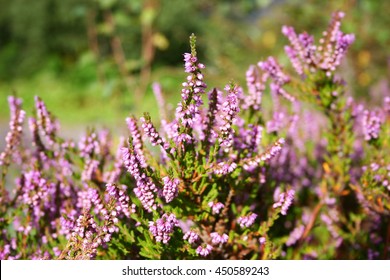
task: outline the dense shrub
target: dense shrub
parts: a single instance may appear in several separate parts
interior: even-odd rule
[[[246,74],[247,90],[231,81],[222,89],[207,89],[204,66],[197,58],[195,36],[190,37],[191,52],[184,54],[186,78],[182,85],[181,99],[172,115],[168,112],[159,85],[155,85],[154,90],[160,105],[161,118],[158,124],[152,121],[148,113],[139,119],[133,116],[126,119],[130,137],[121,137],[116,153],[109,132],[89,130],[79,142],[58,137],[59,124],[37,96],[34,116],[28,119],[29,135],[24,127],[25,115],[18,97],[9,97],[11,113],[10,130],[6,138],[6,148],[0,155],[1,175],[1,228],[0,253],[1,259],[212,259],[347,259],[388,258],[390,237],[389,213],[390,171],[389,151],[390,97],[384,97],[383,108],[372,108],[358,103],[346,93],[348,87],[336,71],[355,37],[339,30],[343,12],[336,12],[317,45],[308,33],[297,34],[292,27],[284,26],[281,32],[290,40],[285,49],[296,74],[288,74],[272,56],[249,67]],[[272,108],[266,111],[261,99],[264,93],[272,96]]]

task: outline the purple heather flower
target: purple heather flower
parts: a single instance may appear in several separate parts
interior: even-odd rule
[[[13,148],[17,146],[21,142],[22,136],[23,123],[25,118],[25,112],[21,108],[22,100],[10,95],[8,99],[10,111],[11,116],[9,126],[10,130],[7,134],[5,138],[6,142],[6,146],[4,151],[0,155],[0,166],[7,164],[9,164],[9,158],[12,152]]]
[[[204,256],[204,257],[210,254],[213,248],[211,245],[207,244],[202,244],[204,245],[200,245],[196,250],[196,253],[199,255]]]
[[[248,158],[252,157],[258,154],[260,143],[261,143],[263,127],[259,125],[248,124],[248,128],[245,128],[239,124],[236,125],[239,126],[239,130],[237,134],[234,138],[234,147],[236,150],[244,152],[245,155],[242,157]]]
[[[72,236],[73,242],[80,243],[84,257],[93,258],[96,256],[97,250],[96,248],[104,242],[109,242],[111,238],[111,234],[107,233],[104,237],[103,240],[97,236],[100,234],[100,229],[95,220],[88,212],[85,212],[79,216],[76,222],[75,226],[72,231]]]
[[[37,112],[37,123],[40,130],[45,136],[50,146],[54,144],[55,138],[55,134],[58,130],[59,129],[59,125],[51,115],[47,109],[46,106],[42,100],[37,96],[35,96],[35,104]]]
[[[222,92],[215,88],[208,93],[209,106],[207,111],[207,115],[203,117],[202,125],[199,134],[199,138],[203,143],[206,152],[209,151],[210,147],[214,144],[218,137],[218,134],[214,126],[217,124],[217,117],[221,106]]]
[[[292,203],[295,195],[295,191],[293,190],[288,190],[287,192],[279,194],[279,200],[275,203],[273,204],[273,208],[276,208],[281,207],[281,213],[282,215],[286,215],[288,210]]]
[[[331,211],[329,211],[329,215],[323,214],[321,214],[320,218],[325,224],[326,225],[329,232],[333,238],[336,242],[336,246],[338,247],[342,242],[343,240],[339,233],[337,232],[337,228],[335,225],[336,222],[338,222],[338,214],[336,210],[335,209],[331,209]]]
[[[44,209],[42,209],[42,203],[47,203],[50,195],[55,188],[55,184],[47,182],[47,180],[43,178],[39,171],[30,171],[23,174],[23,179],[19,181],[24,184],[21,187],[22,191],[21,200],[24,204],[28,205],[32,208],[34,219],[37,221],[43,216],[45,215]]]
[[[214,169],[213,167],[213,172],[218,175],[225,175],[231,173],[237,168],[237,164],[233,162],[234,163],[230,163],[220,162],[222,163],[218,163]]]
[[[192,136],[188,134],[193,128],[195,123],[198,122],[200,112],[199,108],[203,103],[202,98],[202,94],[204,94],[207,86],[203,81],[204,77],[200,70],[204,68],[204,65],[197,62],[198,60],[196,56],[192,53],[185,53],[184,56],[185,68],[185,72],[190,74],[187,77],[187,81],[182,84],[183,88],[181,94],[182,100],[178,104],[176,110],[176,120],[186,128],[185,132],[178,130],[176,135],[175,135],[174,139],[177,144],[185,142],[191,143],[193,140]]]
[[[87,158],[84,167],[84,169],[81,175],[81,180],[84,182],[92,180],[93,176],[96,172],[98,170],[99,164],[100,162],[96,160],[93,160],[89,158]]]
[[[124,147],[125,139],[122,135],[119,139],[119,144],[116,153],[114,161],[114,164],[111,170],[106,170],[103,174],[103,181],[109,183],[114,183],[118,181],[121,174],[121,170],[123,165],[122,160],[122,147]]]
[[[285,49],[286,53],[290,59],[294,68],[299,75],[303,76],[305,70],[312,70],[317,61],[317,58],[315,53],[316,47],[313,43],[314,43],[313,37],[306,33],[304,33],[297,35],[293,27],[283,26],[282,28],[282,32],[289,40],[292,46],[286,46]]]
[[[238,112],[240,111],[239,106],[239,100],[238,98],[239,90],[238,86],[234,85],[228,85],[224,88],[228,93],[227,97],[225,102],[221,105],[222,109],[220,117],[221,118],[220,131],[220,136],[219,140],[222,147],[227,148],[231,147],[233,143],[233,135],[235,131],[232,127],[234,121]]]
[[[229,237],[227,236],[229,235],[225,234],[220,235],[216,232],[212,232],[210,235],[210,236],[212,239],[211,243],[212,242],[214,244],[222,244],[227,242]]]
[[[250,170],[255,167],[259,165],[262,162],[266,162],[277,156],[280,153],[285,142],[284,138],[281,138],[273,144],[270,148],[260,155],[253,158],[244,159],[242,162],[245,170]]]
[[[305,228],[305,226],[303,225],[301,225],[297,227],[290,233],[288,240],[286,241],[286,245],[289,246],[291,246],[295,244],[302,236],[304,232]]]
[[[142,139],[140,131],[138,127],[136,119],[133,117],[129,117],[125,119],[130,133],[130,135],[132,138],[132,140],[134,148],[138,150],[142,150]]]
[[[143,146],[142,137],[135,118],[133,117],[129,117],[125,119],[129,130],[132,141],[132,144],[137,154],[140,159],[141,166],[145,168],[146,166],[145,158],[143,150]]]
[[[373,139],[377,139],[379,136],[380,131],[382,122],[380,115],[377,113],[378,112],[365,110],[363,113],[362,122],[362,123],[364,138],[367,142]]]
[[[387,114],[390,115],[390,96],[386,96],[384,99],[384,109]]]
[[[250,142],[249,149],[254,152],[252,153],[257,153],[259,145],[260,145],[262,138],[263,127],[259,125],[249,125],[250,133],[249,131],[250,138]]]
[[[261,108],[262,96],[263,93],[265,89],[265,84],[267,79],[267,75],[264,74],[264,73],[260,75],[260,74],[257,67],[253,65],[251,65],[247,71],[246,74],[246,78],[249,95],[245,98],[245,101],[243,107],[245,109],[247,109],[251,107],[255,110],[259,110]]]
[[[166,119],[165,100],[163,96],[161,85],[160,83],[156,82],[155,81],[152,85],[152,89],[156,100],[159,107],[160,115],[162,119]]]
[[[245,216],[242,216],[237,219],[237,222],[240,224],[241,228],[249,227],[253,225],[254,222],[257,217],[257,214],[253,213],[251,213]]]
[[[285,51],[291,62],[293,67],[297,73],[301,76],[303,76],[304,72],[304,68],[300,60],[300,58],[298,52],[293,48],[289,46],[285,46]]]
[[[269,76],[275,84],[281,87],[282,86],[290,81],[290,79],[288,75],[287,75],[283,72],[281,67],[277,62],[274,57],[267,57],[269,58],[265,61],[260,61],[258,64],[259,68],[269,75]]]
[[[164,143],[163,139],[162,139],[154,126],[151,122],[150,119],[142,117],[141,119],[142,125],[142,127],[146,136],[148,136],[152,145],[152,146],[161,145]]]
[[[56,257],[60,256],[61,252],[61,250],[57,247],[53,247],[53,252]]]
[[[324,70],[328,76],[340,65],[341,61],[350,45],[353,43],[355,38],[353,34],[345,34],[340,31],[341,21],[345,14],[341,12],[337,12],[333,14],[332,19],[327,30],[323,33],[324,37],[319,40],[320,46],[315,46],[314,43],[313,37],[305,33],[297,35],[293,27],[283,26],[282,32],[289,40],[291,45],[284,48],[294,68],[299,75],[303,76],[306,71],[314,72],[318,69]]]
[[[165,244],[168,243],[174,230],[174,227],[178,227],[178,220],[177,220],[175,215],[173,214],[169,214],[169,215],[165,213],[162,217],[155,222],[149,222],[149,229],[152,234],[156,239],[157,242],[161,242]]]
[[[267,122],[266,127],[267,125],[267,133],[269,133],[278,132],[284,125],[284,124],[286,117],[284,113],[279,111],[280,112],[274,112],[273,117],[273,119]]]
[[[184,240],[188,240],[189,243],[192,244],[199,240],[199,235],[194,231],[192,230],[188,230],[190,231],[187,231],[183,237]]]
[[[96,133],[90,133],[89,135],[83,136],[78,144],[78,147],[80,152],[80,156],[85,159],[90,158],[94,155],[100,154],[100,147],[98,139]]]
[[[266,238],[264,237],[260,237],[259,239],[259,243],[262,245],[266,243]]]
[[[136,181],[137,186],[134,190],[134,192],[141,202],[143,206],[148,212],[152,212],[152,210],[157,208],[155,201],[155,195],[158,191],[157,187],[156,187],[151,178],[146,175],[143,170],[144,163],[141,162],[142,158],[138,155],[135,149],[131,149],[124,147],[122,149],[122,157],[124,165]]]
[[[380,252],[370,249],[368,249],[368,251],[367,256],[368,260],[374,260],[379,258],[380,256]]]
[[[114,184],[108,183],[106,186],[106,192],[111,199],[115,202],[114,208],[115,209],[110,212],[111,217],[114,221],[114,224],[117,219],[116,216],[123,213],[126,217],[130,217],[129,204],[129,197],[126,193],[126,186],[124,185],[119,186],[119,187]]]
[[[342,12],[337,12],[332,15],[332,19],[327,30],[324,33],[324,38],[320,39],[320,45],[317,50],[321,52],[321,56],[318,67],[326,71],[328,76],[340,65],[341,61],[345,54],[349,46],[354,42],[355,38],[354,34],[344,34],[340,31],[341,21],[345,14]]]
[[[286,92],[283,88],[284,85],[290,81],[290,77],[283,72],[281,66],[276,62],[275,58],[271,57],[270,57],[265,61],[260,61],[258,64],[259,68],[263,70],[267,75],[267,77],[270,77],[272,81],[270,85],[271,91],[276,94],[283,96],[283,97],[291,102],[295,102],[295,98]]]
[[[215,214],[219,214],[221,209],[225,207],[221,202],[210,202],[209,201],[208,206],[212,208],[212,213]]]
[[[167,203],[171,202],[178,194],[178,186],[180,182],[180,180],[176,178],[174,179],[169,178],[169,176],[166,176],[162,178],[164,184],[162,194],[164,197]]]

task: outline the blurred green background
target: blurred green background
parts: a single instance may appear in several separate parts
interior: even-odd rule
[[[0,0],[0,131],[7,129],[9,114],[6,97],[13,92],[24,99],[24,107],[28,113],[32,112],[34,95],[41,96],[49,108],[69,130],[87,126],[101,125],[113,128],[124,126],[124,118],[131,113],[139,115],[144,111],[151,111],[152,117],[156,115],[156,104],[151,89],[152,82],[157,81],[161,83],[166,96],[174,104],[179,100],[181,83],[185,78],[182,68],[182,53],[189,51],[188,38],[191,33],[196,33],[198,40],[198,53],[200,60],[206,64],[205,77],[209,87],[223,87],[229,80],[234,80],[245,86],[245,72],[250,64],[254,64],[270,55],[277,57],[282,64],[290,67],[283,49],[288,40],[280,32],[282,25],[293,25],[298,32],[306,31],[318,37],[326,27],[332,12],[338,10],[346,11],[346,17],[342,25],[342,31],[356,33],[356,40],[343,67],[343,75],[347,80],[354,95],[367,99],[370,92],[388,91],[390,31],[390,1],[352,0],[348,1],[296,0],[245,0],[241,1],[217,0],[199,0],[195,1],[175,0],[12,0]]]

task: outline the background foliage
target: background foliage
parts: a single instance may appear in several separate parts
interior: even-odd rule
[[[377,100],[367,94],[373,87],[388,90],[388,85],[383,80],[389,73],[388,69],[390,37],[388,11],[390,5],[388,1],[364,1],[350,0],[342,1],[252,0],[240,1],[214,0],[210,1],[150,0],[72,0],[66,1],[44,0],[35,1],[21,0],[10,1],[0,0],[0,108],[6,108],[6,96],[14,92],[24,99],[26,108],[33,108],[33,95],[40,95],[56,113],[65,125],[79,123],[95,124],[100,123],[115,128],[129,111],[140,113],[156,106],[151,97],[151,84],[154,80],[162,83],[165,93],[175,104],[179,98],[178,81],[172,77],[181,70],[182,53],[186,50],[187,37],[193,32],[198,36],[200,58],[208,65],[209,73],[216,82],[232,79],[242,82],[244,78],[242,74],[254,60],[261,60],[272,54],[285,62],[283,47],[287,40],[280,35],[282,22],[290,26],[293,22],[297,28],[318,36],[327,21],[327,16],[337,9],[347,12],[345,31],[357,34],[357,40],[349,54],[354,59],[346,61],[344,75],[354,93],[367,99]],[[8,117],[7,109],[0,111],[0,124]],[[111,110],[103,105],[108,103]]]

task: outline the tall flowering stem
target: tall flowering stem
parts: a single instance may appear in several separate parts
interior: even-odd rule
[[[10,120],[9,127],[10,129],[6,136],[6,143],[4,151],[0,153],[0,161],[1,175],[0,186],[1,204],[5,203],[6,195],[7,192],[5,188],[5,179],[7,172],[8,167],[11,163],[13,159],[18,160],[17,158],[21,155],[17,155],[18,151],[16,149],[22,140],[23,127],[23,123],[25,118],[25,111],[21,110],[22,100],[13,96],[9,96],[8,100],[10,111]]]
[[[235,84],[230,84],[225,87],[225,89],[228,93],[226,100],[222,105],[221,113],[220,118],[221,118],[220,129],[220,134],[219,141],[221,146],[226,150],[232,146],[233,142],[233,133],[234,135],[233,123],[235,120],[236,116],[239,111],[238,92],[238,88]]]
[[[124,165],[127,169],[129,173],[133,176],[136,182],[136,188],[133,189],[135,194],[141,202],[144,208],[149,212],[157,209],[157,205],[155,200],[158,190],[152,179],[148,176],[144,167],[147,163],[142,162],[143,158],[139,156],[132,143],[129,143],[129,148],[125,147],[122,148],[122,157]]]
[[[283,26],[282,33],[290,40],[290,45],[285,47],[286,52],[294,68],[299,75],[305,79],[297,86],[302,88],[303,95],[302,99],[315,104],[328,119],[328,127],[325,135],[327,143],[326,147],[327,153],[322,160],[323,169],[320,190],[321,190],[317,207],[311,218],[314,222],[320,215],[321,211],[326,211],[328,206],[324,201],[331,192],[338,197],[340,205],[340,215],[347,215],[351,205],[356,205],[356,199],[350,191],[350,178],[351,160],[355,138],[353,127],[353,115],[351,106],[348,106],[347,99],[345,95],[345,82],[335,76],[335,71],[340,65],[349,47],[354,41],[354,34],[344,34],[340,29],[341,23],[344,13],[336,11],[333,15],[327,30],[323,33],[323,37],[319,40],[319,44],[315,46],[313,37],[306,33],[296,34],[294,28]],[[312,223],[305,227],[303,238],[311,236],[308,231],[312,229]],[[347,219],[339,219],[339,225]],[[301,246],[303,241],[301,237]]]
[[[175,138],[175,143],[185,143],[190,144],[194,142],[193,129],[195,124],[198,120],[200,112],[199,109],[203,103],[202,96],[205,92],[207,86],[204,82],[204,77],[201,70],[205,68],[204,64],[198,62],[196,50],[196,38],[193,33],[190,38],[191,53],[184,53],[185,71],[188,74],[186,82],[183,82],[183,88],[181,92],[182,101],[178,105],[176,109],[176,121],[182,125],[178,127]]]

